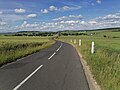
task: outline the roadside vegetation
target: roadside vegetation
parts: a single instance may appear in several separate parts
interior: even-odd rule
[[[72,35],[64,36],[64,34],[59,37],[59,40],[72,44],[78,49],[83,56],[83,57],[87,62],[90,67],[91,70],[97,82],[100,86],[102,90],[120,90],[120,32],[119,30],[115,31],[113,30],[107,31],[108,30],[104,31],[93,31],[83,32],[86,34],[82,35]],[[91,42],[94,41],[95,43],[95,53],[93,54],[91,54]],[[78,44],[78,40],[81,39],[82,41],[82,46],[79,46]],[[75,45],[73,39],[76,39],[77,41],[77,43]],[[72,43],[71,41],[72,39]]]
[[[35,36],[37,37],[30,36],[32,37],[28,36],[8,36],[0,35],[0,66],[7,63],[14,61],[17,59],[21,58],[28,55],[36,52],[42,50],[40,49],[46,48],[50,46],[56,42],[54,41],[51,39],[50,38],[52,37],[41,37]]]

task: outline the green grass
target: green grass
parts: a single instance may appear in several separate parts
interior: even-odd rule
[[[77,44],[74,44],[77,49],[82,53],[83,57],[87,62],[90,67],[92,72],[94,76],[94,77],[100,86],[101,86],[102,90],[120,90],[120,38],[112,38],[115,37],[120,37],[120,32],[112,32],[108,31],[104,32],[105,31],[100,31],[98,32],[87,32],[90,33],[96,33],[95,35],[91,36],[63,36],[58,39],[60,40],[73,44],[73,42],[71,43],[70,40],[74,40],[75,39],[77,40]],[[91,54],[91,42],[94,41],[95,43],[95,53],[93,54]],[[81,39],[82,41],[82,46],[78,46],[78,40]],[[104,38],[103,35],[109,36],[105,38]]]
[[[17,36],[0,36],[0,66],[7,63],[14,61],[15,61],[15,60],[28,55],[36,52],[44,48],[46,48],[50,46],[56,42],[52,40],[51,41],[50,37],[27,37],[23,36],[25,37],[21,36],[19,37]]]

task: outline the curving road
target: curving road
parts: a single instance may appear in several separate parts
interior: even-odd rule
[[[74,47],[66,43],[65,43],[58,41],[54,45],[47,49],[41,50],[41,51],[23,58],[18,60],[17,61],[10,64],[4,66],[0,68],[0,90],[89,90],[89,88],[88,83],[83,70],[82,66],[80,62],[80,59]]]

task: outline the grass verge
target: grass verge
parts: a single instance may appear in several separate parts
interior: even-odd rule
[[[18,59],[26,56],[39,51],[42,49],[47,48],[56,42],[54,41],[48,38],[51,38],[49,37],[14,37],[8,36],[10,37],[1,37],[0,40],[0,66],[4,65],[4,64],[12,62]]]
[[[120,44],[120,43],[118,38],[111,38],[110,37],[108,38],[100,37],[99,35],[93,36],[65,36],[67,37],[63,36],[59,38],[59,40],[72,44],[74,44],[74,46],[78,49],[80,53],[82,53],[83,58],[85,59],[90,67],[91,70],[93,74],[95,79],[100,86],[102,90],[120,90],[120,46],[119,48]],[[93,54],[91,54],[91,42],[94,41],[95,43],[95,53]],[[82,39],[82,46],[79,46],[78,44],[78,40],[80,39]],[[75,40],[76,38],[77,42],[75,45],[73,42],[74,38]],[[112,32],[111,37],[112,37],[113,33]],[[72,39],[72,43],[71,41]],[[107,35],[107,32],[106,33]]]

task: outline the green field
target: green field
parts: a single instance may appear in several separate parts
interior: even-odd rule
[[[83,57],[87,62],[90,67],[92,72],[94,76],[94,77],[100,86],[102,90],[120,90],[120,32],[106,31],[94,31],[90,32],[84,32],[88,35],[71,36],[62,36],[58,39],[72,44],[79,50],[83,56]],[[93,54],[91,54],[91,42],[94,41],[95,43],[95,53]],[[78,40],[81,39],[82,41],[82,46],[78,46]],[[76,45],[75,43],[74,45],[73,41],[75,38],[77,41]],[[71,41],[72,39],[72,43]],[[90,35],[91,34],[93,35]]]
[[[37,37],[20,36],[5,36],[1,35],[0,38],[0,66],[4,64],[8,63],[20,58],[28,55],[38,51],[44,48],[46,48],[52,45],[53,43],[54,45],[54,41],[50,39],[52,37],[39,37],[35,36]]]

